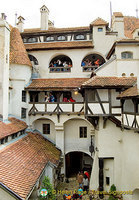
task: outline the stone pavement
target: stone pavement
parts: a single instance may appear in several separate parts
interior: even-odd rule
[[[76,179],[77,178],[69,178],[69,183],[64,182],[60,182],[58,185],[57,190],[57,200],[63,200],[63,194],[59,194],[63,192],[61,191],[64,191],[66,187],[68,190],[68,191],[72,191],[72,195],[74,192],[74,191],[79,189],[79,185]],[[82,199],[83,200],[89,200],[89,195],[84,195]]]

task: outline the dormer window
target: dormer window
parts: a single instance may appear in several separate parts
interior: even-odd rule
[[[46,41],[54,41],[54,37],[52,36],[50,36],[46,38]]]
[[[75,36],[75,40],[85,40],[85,35],[80,34]]]
[[[98,32],[103,32],[103,28],[98,28]]]
[[[37,42],[37,38],[35,37],[31,37],[33,38],[28,38],[27,42],[30,43],[32,43]]]
[[[121,58],[124,59],[133,59],[133,53],[131,52],[122,52],[121,54]]]
[[[64,36],[59,36],[58,35],[57,40],[61,41],[65,41],[66,39],[66,37]]]

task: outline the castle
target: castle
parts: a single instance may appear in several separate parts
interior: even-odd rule
[[[0,139],[1,143],[0,150],[1,159],[0,172],[0,184],[1,182],[0,194],[1,200],[4,194],[6,199],[35,199],[43,170],[50,177],[52,182],[55,182],[56,177],[62,175],[66,178],[76,174],[83,169],[90,171],[91,176],[90,181],[90,189],[102,191],[109,191],[111,185],[115,184],[118,191],[132,191],[132,195],[127,194],[123,195],[123,199],[129,200],[133,199],[135,200],[139,199],[139,174],[138,170],[139,164],[138,156],[139,144],[139,30],[139,19],[132,17],[128,17],[119,12],[113,13],[111,27],[105,20],[98,18],[85,27],[56,28],[53,23],[49,20],[49,10],[45,5],[40,8],[41,20],[40,28],[24,29],[24,18],[21,16],[18,17],[17,27],[12,27],[7,23],[3,13],[0,22],[0,67],[1,71],[0,80],[1,85],[0,90],[0,112],[1,116]],[[21,168],[24,174],[24,165],[17,162],[13,164],[19,166],[17,177],[7,176],[3,174],[16,174],[16,170],[11,163],[16,160],[13,155],[10,160],[8,152],[12,155],[13,151],[21,160],[23,155],[18,155],[20,151],[24,153],[25,165],[34,170],[35,166],[39,169],[30,181],[30,186],[25,182],[21,192],[17,185]],[[43,156],[37,157],[33,163],[33,155],[39,155],[39,149]],[[11,172],[6,166],[12,166],[14,170]],[[30,155],[30,166],[27,159]],[[31,175],[25,173],[22,177]],[[17,146],[24,147],[18,150]],[[33,149],[25,149],[28,146]],[[49,158],[45,159],[48,153]],[[49,167],[45,168],[49,162]],[[9,180],[14,179],[13,183]]]

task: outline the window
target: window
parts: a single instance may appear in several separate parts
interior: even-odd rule
[[[26,91],[22,91],[22,102],[26,102]]]
[[[54,37],[52,36],[50,36],[46,38],[46,41],[54,41]]]
[[[26,118],[26,108],[21,108],[21,117],[22,119]]]
[[[59,36],[58,35],[57,40],[61,41],[65,41],[66,39],[66,37],[64,36]]]
[[[131,52],[122,52],[121,54],[121,58],[124,59],[132,59],[133,57],[133,53]]]
[[[139,33],[138,31],[138,35],[139,37]]]
[[[12,139],[16,138],[17,137],[17,133],[16,133],[12,135]]]
[[[0,141],[1,144],[4,144],[4,139],[3,137]]]
[[[84,40],[85,38],[85,36],[80,34],[81,35],[76,35],[75,38],[77,40]]]
[[[106,185],[110,185],[110,177],[106,177]]]
[[[43,124],[43,134],[50,134],[50,124]]]
[[[134,75],[134,73],[132,73],[129,75],[133,77]]]
[[[38,93],[34,92],[30,92],[30,102],[33,102],[33,95],[34,97],[35,102],[38,102]]]
[[[124,73],[122,73],[122,77],[125,77],[127,75]]]
[[[80,134],[80,138],[87,138],[87,127],[79,127]]]
[[[103,28],[98,28],[98,32],[103,32]]]
[[[32,43],[37,42],[37,38],[33,38],[35,37],[31,38],[28,38],[27,42],[30,43]]]
[[[5,137],[5,143],[8,142],[8,137],[9,136]]]

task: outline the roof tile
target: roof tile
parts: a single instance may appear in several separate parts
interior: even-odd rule
[[[93,77],[84,83],[83,82],[82,87],[96,87],[94,88],[101,87],[129,87],[133,86],[136,82],[137,78],[135,77],[105,77],[95,76]]]
[[[49,161],[55,165],[58,165],[60,157],[61,152],[50,142],[44,138],[38,133],[29,133],[28,135],[21,139],[10,145],[0,152],[0,160],[2,160],[2,162],[0,162],[0,181],[14,192],[24,199],[29,195],[33,187],[36,183],[44,168]]]
[[[12,28],[10,36],[10,63],[13,64],[18,64],[32,66],[32,65],[27,54],[26,50],[21,37],[19,32],[17,28]]]
[[[62,78],[64,79],[58,78],[60,79],[34,79],[32,82],[26,89],[30,90],[33,89],[47,89],[51,90],[58,89],[64,90],[62,89],[72,89],[76,88],[81,87],[82,83],[83,83],[89,79],[87,78]]]
[[[13,117],[9,117],[8,120],[11,122],[7,124],[1,121],[0,122],[0,139],[4,138],[5,137],[13,134],[23,130],[27,128],[27,124],[24,122],[20,120]]]

